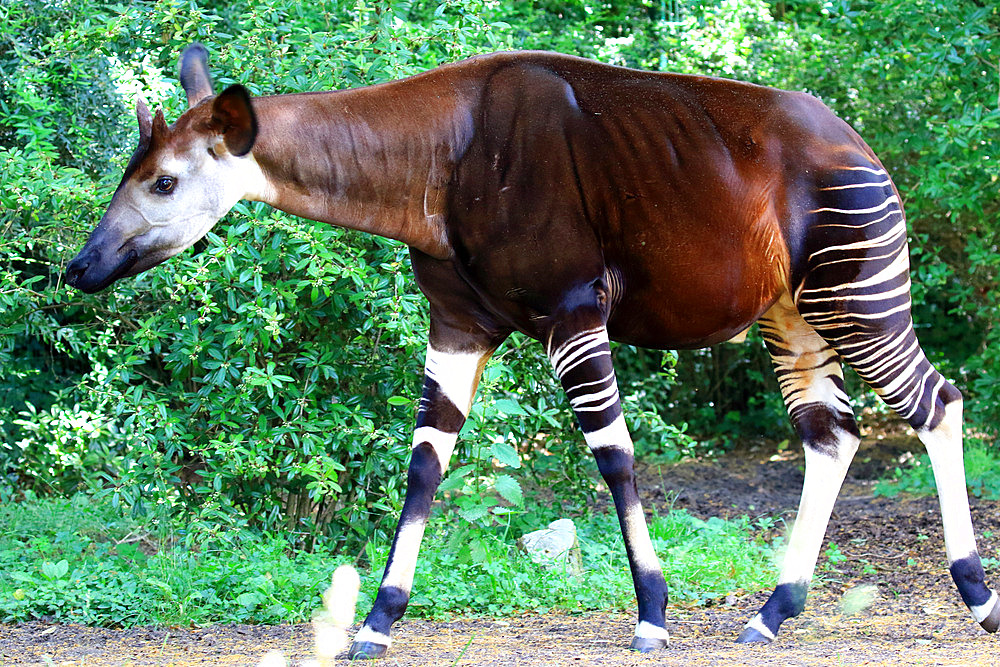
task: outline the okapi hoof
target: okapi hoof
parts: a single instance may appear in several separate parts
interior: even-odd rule
[[[996,633],[1000,627],[1000,598],[994,597],[995,602],[991,612],[990,612],[988,616],[980,621],[980,625],[989,633]]]
[[[636,637],[632,639],[629,649],[635,651],[645,653],[668,647],[668,640],[662,638]]]
[[[379,659],[384,657],[388,651],[388,646],[368,641],[355,641],[352,645],[347,657],[350,660],[360,660]]]
[[[741,644],[769,644],[773,641],[773,637],[770,637],[764,634],[756,628],[748,626],[744,628],[736,640],[736,643]]]

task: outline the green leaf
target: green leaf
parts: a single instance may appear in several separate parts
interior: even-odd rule
[[[491,455],[500,463],[506,466],[516,469],[521,467],[520,458],[515,448],[506,442],[501,441],[492,444],[490,450]]]
[[[241,605],[250,608],[255,607],[265,599],[260,593],[254,592],[247,592],[237,596],[237,602]]]
[[[447,476],[439,485],[438,490],[442,492],[460,489],[464,484],[464,477],[476,467],[473,465],[465,465],[456,469]]]
[[[458,513],[461,517],[470,522],[474,522],[486,516],[489,510],[488,506],[476,504],[468,507],[458,508]]]
[[[495,488],[502,498],[511,503],[520,506],[523,504],[523,493],[520,484],[510,475],[503,474],[497,477],[495,483]]]
[[[510,398],[503,398],[495,401],[494,406],[497,411],[510,415],[527,416],[528,414],[519,404],[517,401]]]
[[[69,566],[67,560],[61,560],[55,563],[48,561],[43,562],[41,569],[44,576],[50,580],[62,579],[68,572]]]
[[[489,553],[485,541],[481,539],[474,539],[470,544],[470,556],[473,562],[480,564],[485,563],[488,559]]]

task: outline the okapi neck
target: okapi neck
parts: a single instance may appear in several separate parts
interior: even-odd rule
[[[433,257],[444,259],[452,255],[445,224],[447,202],[446,189],[455,165],[469,143],[473,129],[471,103],[456,87],[438,85],[435,96],[420,93],[427,77],[415,78],[367,88],[325,93],[309,93],[257,98],[253,101],[260,129],[253,153],[268,182],[267,203],[291,214],[399,240]]]

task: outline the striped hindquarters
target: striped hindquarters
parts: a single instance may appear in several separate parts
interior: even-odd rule
[[[884,169],[874,165],[845,167],[831,171],[822,178],[815,195],[816,207],[811,209],[804,246],[805,274],[795,294],[795,303],[802,316],[883,399],[893,409],[916,428],[933,427],[943,417],[941,392],[946,382],[928,362],[919,345],[912,327],[907,229],[899,197]]]

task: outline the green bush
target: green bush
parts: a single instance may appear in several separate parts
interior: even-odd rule
[[[964,450],[964,467],[969,491],[972,496],[989,500],[1000,500],[1000,457],[994,448],[980,441],[973,441]],[[875,496],[895,497],[901,492],[924,496],[937,494],[933,471],[929,457],[924,453],[905,464],[895,468],[891,479],[879,481],[874,490]]]
[[[420,380],[427,314],[399,244],[294,219],[256,204],[241,204],[194,250],[98,296],[85,296],[64,286],[61,272],[109,201],[135,137],[134,102],[140,94],[175,119],[186,106],[175,75],[177,54],[191,40],[206,43],[218,86],[241,81],[256,95],[357,86],[395,78],[475,53],[503,48],[550,48],[627,65],[732,76],[814,92],[860,129],[897,178],[912,222],[916,324],[930,353],[969,395],[968,420],[984,430],[997,424],[998,207],[995,189],[1000,169],[990,143],[1000,121],[993,72],[1000,9],[971,1],[848,3],[736,1],[523,3],[453,0],[449,2],[259,3],[162,2],[112,6],[82,2],[0,2],[0,429],[0,498],[101,487],[133,511],[183,519],[192,537],[246,527],[291,531],[305,545],[322,534],[337,548],[383,537],[394,522],[383,519],[400,505],[414,403]],[[577,492],[563,503],[585,504],[594,470],[539,346],[516,336],[499,351],[457,451],[449,490],[465,518],[487,526],[501,522],[537,486]],[[670,355],[620,346],[615,351],[622,392],[639,451],[668,458],[684,455],[706,438],[785,437],[788,429],[759,336],[751,334],[749,345]]]
[[[135,125],[127,109],[140,92],[174,118],[184,110],[183,96],[173,74],[177,53],[193,38],[209,45],[219,86],[238,79],[258,94],[369,84],[419,71],[443,61],[502,46],[501,25],[484,22],[481,2],[412,7],[387,3],[305,10],[295,3],[228,5],[220,12],[170,2],[130,8],[117,17],[100,4],[3,6],[25,39],[6,42],[0,59],[11,76],[3,91],[9,119],[3,129],[3,215],[2,358],[4,365],[2,470],[5,494],[106,486],[113,499],[135,512],[179,513],[190,536],[248,527],[289,531],[307,545],[320,534],[353,548],[392,529],[381,520],[401,505],[413,410],[421,379],[427,315],[409,269],[405,246],[292,218],[261,205],[241,203],[194,251],[98,296],[84,296],[62,285],[61,271],[108,200],[127,152],[119,139]],[[526,384],[520,377],[541,360],[538,351],[519,352],[524,341],[510,343],[520,356],[492,366],[490,391],[471,420],[484,428],[456,454],[459,464],[480,451],[527,449],[539,424],[556,433],[550,451],[570,453],[560,472],[579,468],[583,451],[563,433],[573,430],[571,416],[550,406],[562,400],[552,379]],[[76,89],[63,81],[66,66],[97,80],[95,88],[114,93],[64,135],[47,131],[77,112]],[[516,501],[522,493],[516,481],[481,468],[476,487]],[[477,417],[502,414],[506,400],[525,421],[491,425]],[[87,153],[96,142],[105,152]]]

